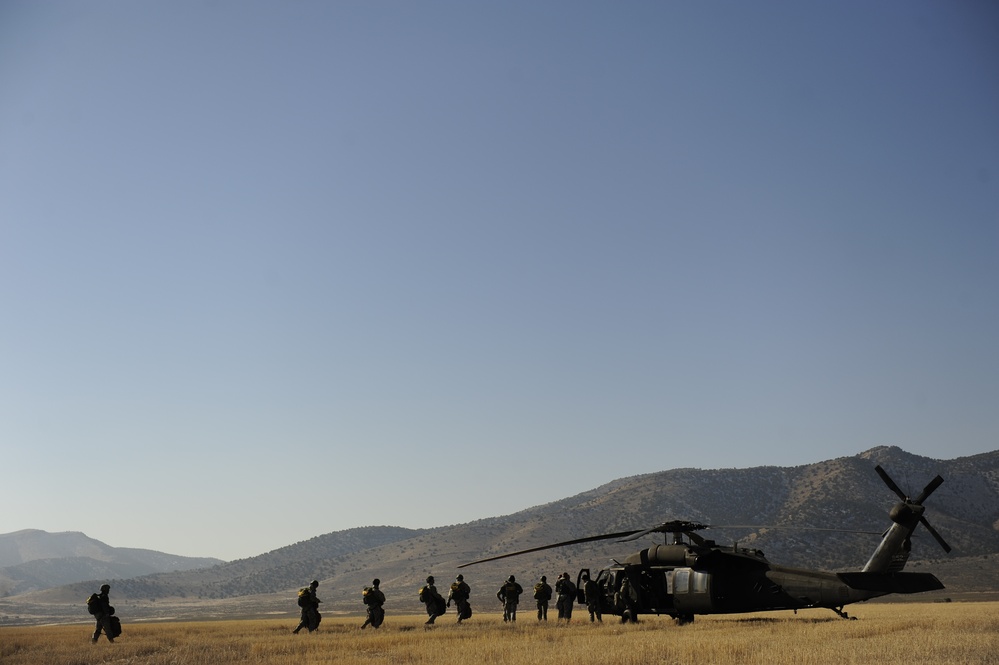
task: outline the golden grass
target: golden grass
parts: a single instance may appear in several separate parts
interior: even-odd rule
[[[317,634],[290,634],[297,621],[279,620],[137,623],[124,622],[124,633],[113,645],[104,640],[90,644],[91,624],[0,628],[0,662],[4,665],[89,665],[103,663],[163,665],[220,665],[232,663],[271,663],[277,665],[336,663],[364,665],[464,663],[468,664],[543,663],[547,665],[578,665],[586,663],[633,665],[667,664],[732,665],[791,663],[964,664],[999,663],[999,603],[949,603],[945,604],[884,604],[854,605],[849,608],[859,621],[846,621],[820,610],[741,615],[698,617],[693,625],[678,627],[665,618],[647,617],[638,625],[620,625],[613,616],[602,624],[591,624],[581,612],[568,627],[552,621],[540,626],[526,610],[515,624],[504,624],[497,615],[477,615],[463,626],[453,625],[454,615],[445,615],[433,629],[424,629],[421,616],[388,616],[381,630],[359,630],[360,618],[325,618]]]

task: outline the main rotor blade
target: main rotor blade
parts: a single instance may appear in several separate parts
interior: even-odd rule
[[[459,565],[457,568],[462,568],[473,565],[506,558],[539,551],[565,546],[615,538],[619,538],[635,534],[637,532],[633,530],[631,531],[600,535],[571,540],[527,549],[503,554],[474,561]]]
[[[651,533],[657,532],[659,529],[660,528],[656,527],[651,528],[640,531],[618,541],[622,543],[636,540]]]
[[[651,528],[636,532],[631,536],[623,539],[617,542],[627,542],[636,540],[650,533],[688,533],[710,528],[708,525],[684,520],[676,520],[663,523]]]
[[[711,529],[715,530],[730,529],[750,529],[754,530],[767,529],[788,529],[809,531],[862,534],[879,536],[883,535],[883,531],[873,531],[833,528],[824,528],[789,525],[710,525],[687,523],[688,528],[674,528],[680,523],[668,523],[638,532],[617,542],[630,542],[654,532],[672,533],[676,532],[683,533]]]
[[[882,479],[885,484],[903,501],[908,501],[908,497],[902,491],[888,475],[880,465],[876,465],[875,470]]]
[[[920,521],[944,550],[947,553],[951,552],[951,548],[934,528],[928,522],[925,517],[921,517]]]
[[[846,533],[870,535],[875,535],[879,536],[883,535],[883,531],[872,531],[849,529],[812,527],[789,525],[713,525],[710,527],[705,527],[717,530],[729,528],[732,529],[738,528],[755,529],[779,529],[798,530],[827,532]]]
[[[920,506],[945,480],[939,475],[937,475],[924,489],[920,495],[912,502]]]

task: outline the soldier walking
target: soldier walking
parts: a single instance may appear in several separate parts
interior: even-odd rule
[[[379,588],[380,580],[377,578],[372,581],[371,587],[365,587],[362,593],[362,599],[366,607],[367,617],[360,629],[364,629],[369,625],[376,629],[382,625],[384,618],[384,612],[383,605],[386,599],[384,594]]]
[[[570,621],[577,591],[575,584],[571,581],[567,572],[564,572],[558,579],[555,586],[555,591],[557,595],[556,603],[556,607],[558,611],[558,620]]]
[[[294,634],[298,634],[302,628],[307,628],[309,633],[315,631],[321,621],[321,616],[318,607],[321,602],[316,595],[316,591],[319,585],[318,580],[313,580],[309,586],[300,590],[298,596],[298,604],[301,609],[301,619],[300,623],[293,631]]]
[[[103,631],[109,642],[113,643],[115,638],[121,631],[115,632],[115,622],[113,618],[114,608],[110,606],[109,593],[111,587],[107,584],[100,586],[100,593],[91,595],[87,602],[88,611],[96,620],[95,630],[92,636],[92,643],[97,643],[100,636]]]
[[[537,617],[539,621],[547,621],[547,612],[549,601],[552,596],[552,587],[546,583],[546,576],[541,576],[540,581],[534,585],[534,597],[537,602]]]
[[[422,587],[419,594],[419,600],[425,604],[429,618],[424,625],[430,625],[434,624],[436,618],[444,614],[446,610],[446,602],[442,596],[438,593],[434,584],[434,577],[431,575],[426,578],[426,585]]]
[[[500,588],[497,594],[497,598],[503,603],[504,609],[503,620],[512,622],[516,621],[516,613],[519,597],[523,592],[522,586],[516,582],[514,575],[510,575],[507,581]]]
[[[596,582],[590,579],[589,575],[584,573],[581,579],[584,593],[584,598],[590,617],[591,622],[597,621],[602,622],[602,618],[600,592],[600,587]]]
[[[450,606],[452,600],[456,603],[458,616],[457,623],[461,624],[463,620],[471,617],[472,613],[469,601],[470,593],[470,588],[468,584],[464,582],[463,575],[459,573],[454,581],[451,585],[448,596],[447,602],[447,606]]]

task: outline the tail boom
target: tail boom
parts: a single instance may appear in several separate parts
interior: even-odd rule
[[[886,573],[854,572],[850,573],[837,573],[838,578],[852,589],[873,592],[879,594],[909,594],[944,589],[944,585],[933,575],[929,573]]]

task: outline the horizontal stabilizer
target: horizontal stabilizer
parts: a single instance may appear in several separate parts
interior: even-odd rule
[[[840,579],[851,588],[866,591],[907,594],[943,589],[944,585],[933,575],[929,573],[907,573],[903,572],[887,574],[863,572],[837,573]]]

